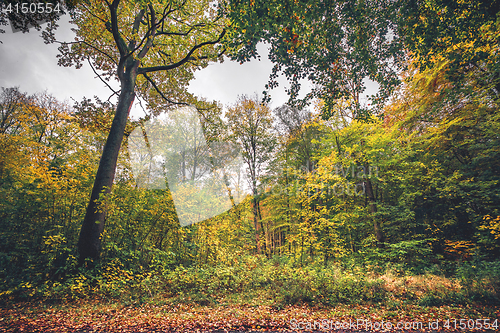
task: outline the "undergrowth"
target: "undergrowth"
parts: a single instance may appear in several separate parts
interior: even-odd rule
[[[487,304],[499,304],[500,262],[472,262],[456,263],[452,276],[442,275],[437,267],[431,267],[423,274],[409,274],[388,265],[382,270],[380,266],[376,269],[368,265],[355,265],[338,262],[326,265],[315,263],[303,265],[281,258],[268,259],[256,256],[235,257],[217,265],[202,265],[186,267],[181,265],[172,266],[163,258],[165,254],[159,252],[152,255],[148,267],[132,265],[126,260],[113,259],[95,266],[77,267],[74,258],[68,258],[65,269],[54,275],[38,281],[24,281],[13,287],[2,286],[1,295],[3,302],[33,299],[64,302],[92,297],[120,301],[126,304],[154,302],[195,303],[202,305],[216,304],[226,302],[250,305],[255,303],[272,305],[278,307],[304,303],[320,306],[331,306],[339,304],[371,304],[376,303],[397,304],[401,302],[426,306],[455,305],[476,303]]]

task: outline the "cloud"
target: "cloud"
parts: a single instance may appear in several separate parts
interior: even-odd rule
[[[62,67],[57,65],[58,44],[45,45],[39,32],[34,30],[26,34],[19,32],[13,34],[11,29],[7,28],[5,34],[0,35],[3,44],[0,44],[0,87],[7,87],[19,86],[21,91],[32,93],[46,91],[61,100],[80,100],[84,97],[90,98],[96,95],[105,100],[111,95],[111,91],[96,77],[87,63],[80,69]],[[264,90],[273,66],[268,57],[267,45],[261,44],[257,47],[262,60],[254,60],[241,64],[227,60],[223,63],[212,63],[206,68],[196,72],[195,78],[190,84],[188,90],[193,93],[209,100],[216,100],[227,106],[234,103],[241,94],[251,95],[257,92],[260,96]],[[278,80],[280,86],[271,91],[271,107],[279,107],[289,99],[284,89],[287,84],[285,78],[281,76]],[[74,34],[71,30],[68,15],[61,18],[56,37],[62,41],[70,41],[74,39]],[[135,105],[130,113],[135,116],[144,114],[140,107]],[[118,82],[111,82],[111,86],[118,89]]]
[[[96,95],[106,100],[111,94],[110,90],[96,78],[88,64],[80,69],[62,67],[57,65],[58,44],[45,45],[39,31],[33,30],[26,34],[19,32],[12,34],[12,30],[7,28],[5,34],[0,35],[3,44],[0,44],[0,87],[7,87],[19,86],[21,91],[32,93],[46,91],[61,100],[69,100],[71,97],[79,101],[83,96],[90,97]],[[74,37],[67,15],[61,19],[60,26],[57,32],[57,40],[72,41]]]
[[[238,95],[251,95],[255,93],[261,95],[265,88],[272,70],[273,65],[267,57],[268,53],[266,45],[260,44],[258,47],[258,52],[261,56],[261,60],[252,59],[252,61],[241,64],[227,59],[222,63],[214,63],[196,73],[194,82],[193,80],[189,87],[189,91],[199,96],[212,100],[217,100],[227,106],[234,103],[237,99]],[[282,105],[289,99],[283,87],[287,84],[285,78],[282,77],[278,80],[281,86],[271,91],[272,101],[272,106],[275,107]]]

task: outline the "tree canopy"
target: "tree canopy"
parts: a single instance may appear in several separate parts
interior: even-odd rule
[[[397,74],[403,54],[395,18],[400,11],[399,2],[389,1],[295,1],[291,2],[271,1],[230,1],[228,6],[233,25],[228,37],[233,57],[240,62],[257,56],[256,49],[257,42],[269,43],[270,53],[269,57],[275,65],[267,88],[274,88],[277,84],[275,80],[280,72],[284,73],[291,83],[289,93],[292,104],[301,107],[314,97],[321,97],[324,101],[325,114],[331,112],[335,100],[345,96],[353,100],[353,110],[362,118],[368,111],[359,104],[359,96],[364,90],[363,79],[368,78],[380,84],[380,91],[372,103],[382,103],[398,82]],[[302,79],[309,79],[316,87],[302,102],[297,101]]]

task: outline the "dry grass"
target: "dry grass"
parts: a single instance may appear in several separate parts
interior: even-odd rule
[[[398,298],[420,298],[428,294],[440,294],[452,292],[458,292],[462,289],[460,283],[456,280],[444,277],[430,274],[426,275],[397,277],[389,272],[377,277],[384,281],[384,288]]]

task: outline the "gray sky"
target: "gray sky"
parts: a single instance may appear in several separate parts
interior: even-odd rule
[[[0,39],[3,43],[0,47],[0,87],[11,87],[18,86],[21,91],[31,94],[46,91],[62,101],[66,101],[73,106],[73,100],[80,101],[84,96],[88,98],[95,96],[105,100],[111,95],[111,91],[97,78],[87,63],[80,69],[61,67],[57,65],[58,44],[45,45],[39,32],[35,31],[25,34],[20,32],[14,33],[8,26],[5,34],[0,34]],[[208,100],[216,100],[226,106],[233,104],[241,94],[251,95],[255,93],[261,94],[272,70],[272,64],[267,57],[266,46],[262,44],[259,48],[262,61],[255,60],[242,64],[228,60],[223,63],[215,63],[196,73],[196,77],[189,86],[189,91]],[[284,104],[288,99],[284,89],[287,84],[285,78],[279,78],[280,86],[271,91],[272,102],[270,106],[274,108]],[[62,18],[56,36],[59,41],[70,41],[75,39],[67,16]],[[132,116],[143,115],[143,111],[136,103],[131,112]],[[182,208],[176,205],[179,214],[183,212]],[[112,84],[118,91],[118,81]],[[308,84],[303,84],[306,88],[301,93],[307,92]],[[373,88],[369,87],[368,91],[373,92]],[[175,201],[175,191],[173,195]]]
[[[26,34],[19,32],[14,33],[8,26],[5,34],[0,34],[0,39],[3,43],[0,47],[0,86],[5,87],[19,86],[20,90],[30,93],[40,92],[46,90],[59,99],[68,100],[72,97],[78,100],[85,96],[90,97],[94,95],[105,97],[107,92],[101,88],[105,85],[93,78],[93,74],[89,67],[79,70],[57,66],[57,56],[58,52],[56,44],[48,45],[44,44],[39,32],[34,30]],[[58,30],[58,39],[67,40],[72,40],[72,33],[68,28],[70,24],[65,24]]]
[[[72,98],[78,101],[85,97],[89,98],[95,95],[105,100],[111,95],[110,91],[95,75],[87,63],[80,69],[61,67],[57,65],[58,44],[45,45],[39,32],[34,30],[26,34],[19,32],[13,33],[10,27],[6,27],[6,34],[0,34],[0,39],[3,43],[0,47],[0,87],[9,87],[18,86],[21,91],[32,93],[46,91],[62,101],[66,100],[72,105]],[[261,56],[261,61],[255,60],[242,64],[228,60],[223,63],[213,63],[206,68],[196,73],[196,77],[189,86],[189,91],[208,100],[217,100],[226,106],[234,103],[239,95],[244,94],[250,95],[256,93],[261,94],[268,80],[273,64],[268,60],[266,46],[262,44],[258,49]],[[287,84],[285,78],[279,78],[280,86],[271,91],[272,102],[271,107],[276,107],[285,103],[288,99],[284,88]],[[72,41],[75,34],[70,30],[71,26],[68,22],[69,16],[61,17],[60,24],[56,36],[59,41]],[[132,108],[132,115],[136,114],[143,115],[142,111],[137,105]],[[374,93],[376,84],[368,84],[367,92]],[[306,81],[302,93],[307,92],[309,85]],[[114,87],[118,88],[118,83],[114,81]]]
[[[3,43],[0,47],[0,87],[9,87],[18,86],[20,90],[30,93],[46,91],[61,100],[67,100],[72,104],[71,98],[80,101],[84,96],[88,98],[96,95],[103,99],[107,99],[111,94],[109,89],[97,78],[87,63],[80,70],[73,67],[62,67],[57,65],[58,44],[45,45],[40,36],[40,32],[33,30],[26,34],[19,32],[14,33],[8,26],[5,34],[0,34],[0,39]],[[261,45],[258,51],[262,53],[261,61],[255,60],[242,64],[227,60],[222,63],[212,63],[206,68],[196,73],[196,79],[192,81],[189,87],[189,91],[210,100],[216,100],[225,105],[233,104],[239,95],[244,94],[250,95],[254,93],[261,94],[271,72],[272,64],[267,58],[267,51],[265,46]],[[56,36],[59,41],[71,41],[74,37],[67,16],[62,18]],[[276,107],[286,102],[287,98],[283,85],[287,82],[281,78],[279,87],[271,92],[272,100],[272,107]],[[143,113],[139,108],[135,107],[135,112]],[[111,85],[118,89],[118,82]]]

